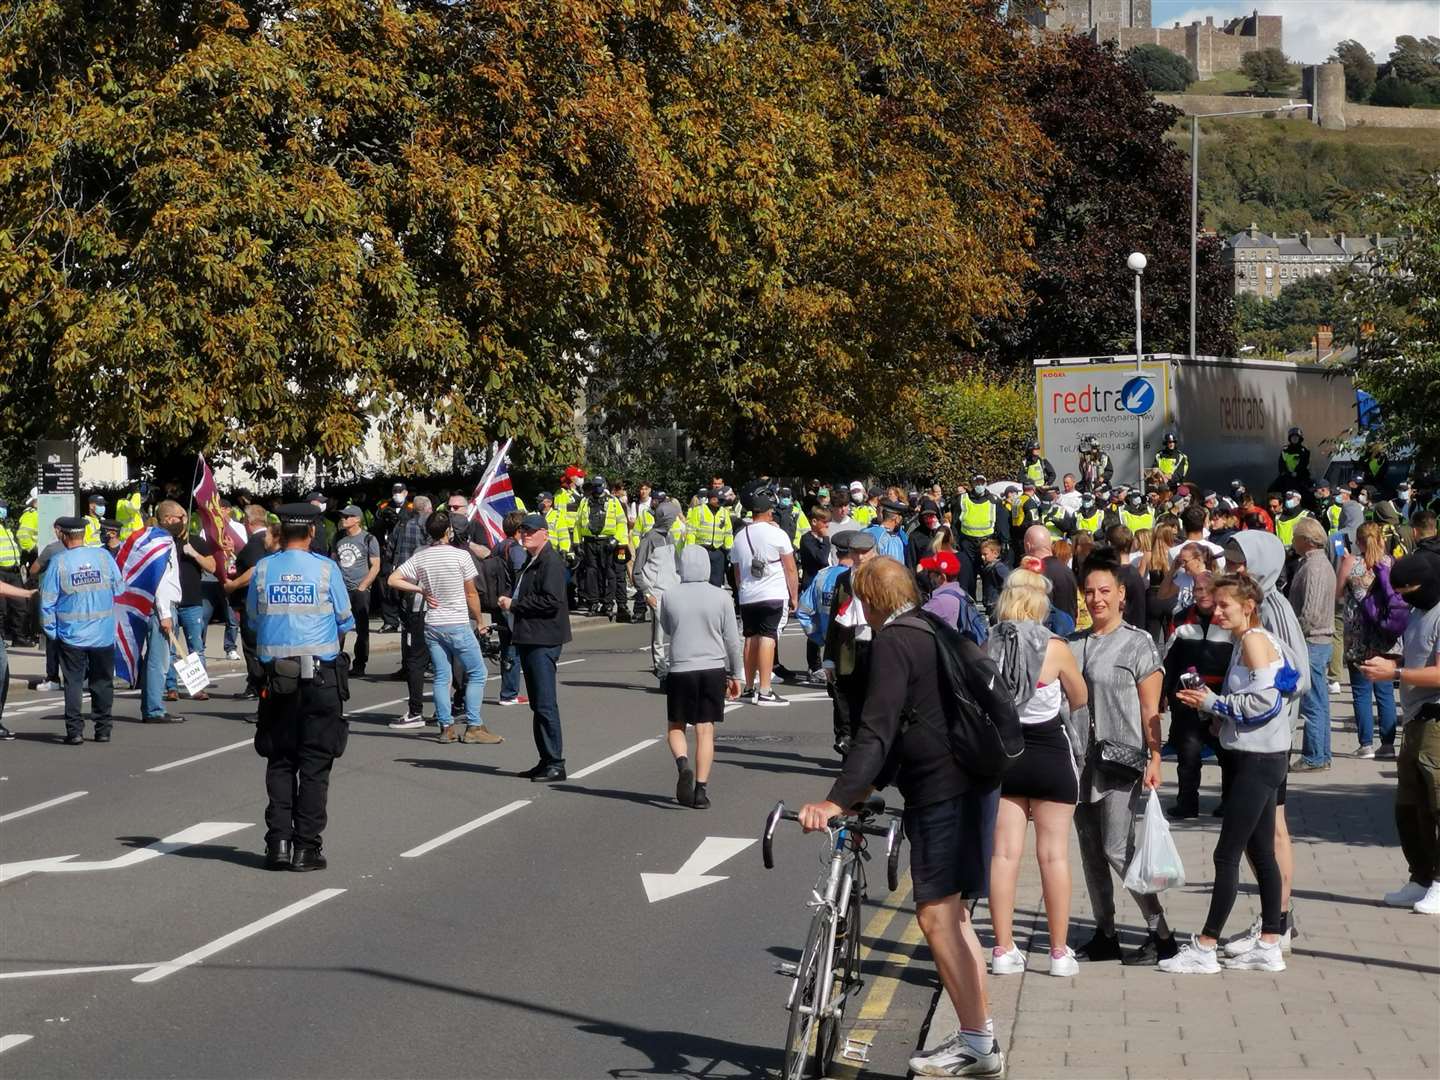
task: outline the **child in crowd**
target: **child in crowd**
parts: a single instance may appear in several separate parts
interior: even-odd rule
[[[982,599],[985,610],[993,616],[1001,594],[1012,568],[1002,560],[1002,548],[999,542],[993,539],[985,539],[980,546],[981,559],[980,576],[982,587]]]

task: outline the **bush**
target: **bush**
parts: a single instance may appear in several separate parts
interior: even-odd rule
[[[1150,90],[1160,92],[1182,92],[1198,77],[1188,59],[1158,45],[1148,43],[1135,46],[1125,53],[1125,62],[1137,72]]]
[[[1370,103],[1377,106],[1408,108],[1414,106],[1422,100],[1423,94],[1420,87],[1389,75],[1377,82],[1371,94]]]

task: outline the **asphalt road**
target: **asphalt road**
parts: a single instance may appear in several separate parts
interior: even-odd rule
[[[563,657],[561,699],[570,781],[543,787],[514,775],[535,762],[528,709],[495,707],[496,678],[487,685],[486,722],[507,739],[495,747],[436,743],[433,728],[397,733],[385,725],[403,710],[403,684],[379,678],[354,681],[350,746],[332,773],[326,871],[302,875],[263,871],[263,765],[250,748],[252,704],[234,699],[236,665],[218,664],[211,702],[182,704],[186,725],[140,725],[136,697],[120,696],[112,743],[63,747],[58,695],[12,694],[5,720],[20,736],[0,750],[0,1075],[7,1077],[391,1077],[764,1077],[779,1070],[786,1018],[778,961],[796,958],[810,914],[805,904],[820,865],[821,842],[792,828],[777,840],[778,868],[762,869],[757,834],[776,798],[795,804],[824,793],[834,769],[828,703],[811,687],[782,688],[796,702],[784,710],[737,706],[726,715],[708,812],[674,805],[674,769],[663,742],[664,704],[646,670],[647,627],[584,628]],[[853,1012],[873,1044],[869,1066],[837,1068],[837,1075],[903,1076],[936,985],[903,893],[887,901],[880,862],[873,871],[867,982]],[[652,902],[641,874],[673,875],[686,865],[714,880]],[[802,640],[787,636],[782,653],[799,669]],[[380,674],[394,669],[397,653],[380,653],[369,666]]]

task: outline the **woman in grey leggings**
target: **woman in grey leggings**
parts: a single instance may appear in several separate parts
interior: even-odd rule
[[[1091,719],[1090,746],[1080,778],[1080,800],[1075,813],[1081,860],[1096,924],[1095,934],[1075,955],[1091,962],[1122,959],[1116,926],[1113,873],[1122,878],[1135,847],[1135,808],[1143,791],[1159,786],[1161,733],[1159,707],[1164,668],[1153,640],[1144,629],[1124,622],[1126,592],[1117,564],[1105,559],[1091,559],[1083,569],[1084,600],[1094,622],[1089,630],[1074,635],[1069,644],[1088,686]],[[1149,931],[1145,942],[1122,957],[1126,965],[1154,964],[1178,950],[1156,895],[1131,893]],[[1098,742],[1103,740],[1141,750],[1149,761],[1141,776],[1099,765]]]

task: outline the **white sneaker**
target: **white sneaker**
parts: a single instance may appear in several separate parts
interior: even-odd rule
[[[1048,974],[1055,977],[1073,977],[1079,974],[1080,967],[1073,950],[1067,946],[1063,956],[1057,957],[1052,954]]]
[[[1245,933],[1226,943],[1222,948],[1228,957],[1238,957],[1252,951],[1260,943],[1261,919],[1258,915]],[[1291,950],[1292,929],[1287,925],[1287,930],[1279,938],[1282,954],[1288,954]]]
[[[63,690],[63,686],[61,682],[45,680],[38,683],[35,688],[37,692],[59,692]]]
[[[403,718],[392,721],[387,726],[392,729],[413,729],[426,726],[422,714],[407,714]]]
[[[240,653],[236,650],[232,648],[225,652],[225,659],[232,661],[237,661],[242,658]]]
[[[1002,950],[997,946],[992,949],[991,966],[991,974],[996,976],[1018,974],[1023,973],[1026,967],[1026,956],[1013,943],[1008,951]]]
[[[1360,759],[1374,759],[1376,756],[1376,750],[1373,744],[1366,744],[1357,749],[1355,756]]]
[[[1340,683],[1337,681],[1330,681],[1328,685],[1328,692],[1331,694],[1336,694],[1340,692],[1342,688]]]
[[[1386,906],[1401,908],[1413,908],[1415,904],[1426,898],[1430,889],[1413,881],[1408,882],[1400,889],[1385,895],[1383,901]]]
[[[814,685],[823,686],[827,684],[824,668],[812,670],[809,674],[809,682]]]
[[[1227,957],[1223,963],[1224,967],[1231,970],[1244,970],[1278,972],[1286,970],[1286,964],[1278,941],[1268,944],[1258,940],[1256,946],[1251,950],[1239,956]]]
[[[790,705],[787,699],[782,698],[772,690],[764,692],[757,689],[752,700],[754,705],[773,707],[782,707]]]
[[[1440,880],[1432,883],[1425,896],[1414,905],[1412,910],[1416,913],[1431,915],[1440,915]]]
[[[911,1073],[917,1073],[933,1059],[954,1050],[962,1041],[962,1033],[957,1029],[937,1045],[926,1051],[921,1051],[910,1057],[908,1064]]]
[[[1171,957],[1158,961],[1158,969],[1167,973],[1185,975],[1198,974],[1218,974],[1221,970],[1216,948],[1204,949],[1199,946],[1196,938],[1192,937],[1190,942],[1182,946],[1178,953]]]
[[[920,1076],[941,1077],[998,1077],[1004,1075],[1004,1055],[993,1042],[991,1052],[983,1054],[972,1049],[958,1033],[928,1054],[913,1056],[908,1063],[912,1072]]]

